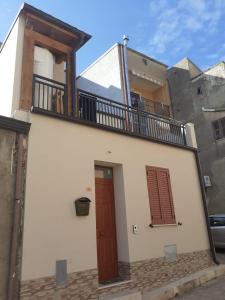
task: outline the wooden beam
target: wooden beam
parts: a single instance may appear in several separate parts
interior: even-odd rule
[[[34,42],[33,40],[28,33],[26,29],[24,35],[23,60],[21,81],[20,106],[19,104],[20,109],[25,110],[30,110],[30,109],[32,105],[32,90],[33,74],[34,54]]]
[[[74,79],[73,77],[74,84],[74,88],[75,92],[74,99],[75,102],[74,107],[74,112],[75,116],[78,116],[79,102],[78,104],[79,98],[77,87],[77,83],[76,76],[77,78],[76,71],[76,52],[74,52]]]
[[[66,60],[66,55],[64,54],[55,54],[55,61],[58,65],[59,64]]]
[[[69,53],[68,55],[67,53],[66,64],[66,81],[67,97],[67,110],[69,116],[71,113],[72,96],[71,83],[72,82],[71,77],[72,66],[71,63],[71,53]]]
[[[72,47],[70,47],[62,43],[55,40],[44,35],[34,31],[30,29],[26,29],[28,36],[29,37],[34,40],[36,45],[39,45],[48,49],[59,53],[63,53],[67,54],[72,52]]]
[[[76,112],[76,81],[75,83],[76,77],[76,64],[75,66],[76,58],[75,53],[72,53],[71,58],[71,93],[72,93],[71,97],[72,107],[72,112],[74,116]]]
[[[72,94],[74,89],[72,85],[75,78],[71,78],[72,71],[73,57],[72,48],[61,43],[53,40],[43,35],[26,28],[25,31],[24,38],[23,61],[21,83],[21,89],[20,106],[19,104],[20,109],[28,111],[32,105],[32,93],[33,77],[34,55],[34,46],[38,45],[53,51],[55,54],[59,54],[66,59],[66,72],[67,102],[67,106],[68,114],[71,114]]]
[[[54,25],[54,24],[44,20],[39,17],[36,16],[30,13],[26,13],[24,14],[34,20],[36,20],[50,27],[51,28],[53,28],[63,33],[64,34],[66,34],[71,37],[76,39],[80,38],[76,34],[66,30],[56,25]]]

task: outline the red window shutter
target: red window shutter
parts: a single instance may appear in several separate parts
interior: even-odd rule
[[[157,175],[159,191],[160,198],[160,202],[164,224],[173,224],[176,222],[175,217],[173,202],[171,188],[170,180],[169,171],[168,169],[163,169],[159,168],[158,170],[157,168]]]
[[[152,220],[152,224],[172,224],[176,223],[173,203],[170,180],[169,171],[170,170],[166,169],[153,167],[146,167],[147,173],[147,178],[149,198],[151,215]]]
[[[163,224],[163,219],[160,202],[160,198],[158,184],[157,176],[157,172],[156,168],[151,167],[147,167],[147,181],[149,197],[150,209],[152,224]]]

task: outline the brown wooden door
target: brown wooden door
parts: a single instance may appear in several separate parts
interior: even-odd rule
[[[97,255],[98,263],[99,281],[107,281],[112,279],[118,277],[118,270],[117,249],[116,232],[115,213],[114,192],[113,183],[113,179],[99,178],[95,178],[96,204],[96,219],[97,241]]]

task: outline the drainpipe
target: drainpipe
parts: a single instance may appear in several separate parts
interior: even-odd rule
[[[209,222],[208,211],[206,203],[206,197],[205,190],[204,186],[203,179],[199,157],[198,150],[195,150],[195,155],[198,172],[199,179],[200,183],[202,197],[203,203],[204,212],[205,216],[207,229],[209,240],[212,257],[215,264],[219,265],[220,263],[217,259],[216,255],[214,242],[213,240]]]
[[[8,300],[13,300],[17,299],[17,294],[19,291],[18,278],[20,269],[19,262],[19,252],[21,232],[20,233],[21,224],[22,208],[23,204],[22,202],[24,174],[24,144],[25,138],[23,134],[19,134],[18,139],[18,148],[17,161],[16,178],[15,191],[14,212],[12,230],[11,246],[10,257],[10,263],[8,283]]]
[[[75,104],[76,98],[76,82],[75,65],[75,51],[73,51],[71,55],[71,77],[70,81],[71,87],[71,112],[73,117],[75,113],[76,112],[75,108],[76,102]]]
[[[129,79],[129,75],[127,54],[127,45],[129,40],[128,36],[124,35],[123,38],[123,55],[124,71],[124,76],[126,89],[127,99],[127,105],[130,106],[131,106],[130,88]]]

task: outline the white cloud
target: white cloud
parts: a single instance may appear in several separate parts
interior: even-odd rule
[[[225,0],[179,0],[175,1],[167,0],[151,0],[149,5],[150,11],[150,17],[153,22],[155,22],[156,29],[149,41],[149,52],[154,55],[164,54],[169,49],[176,49],[173,51],[186,51],[190,49],[194,43],[193,41],[196,36],[213,35],[218,29],[218,24],[224,14]]]

